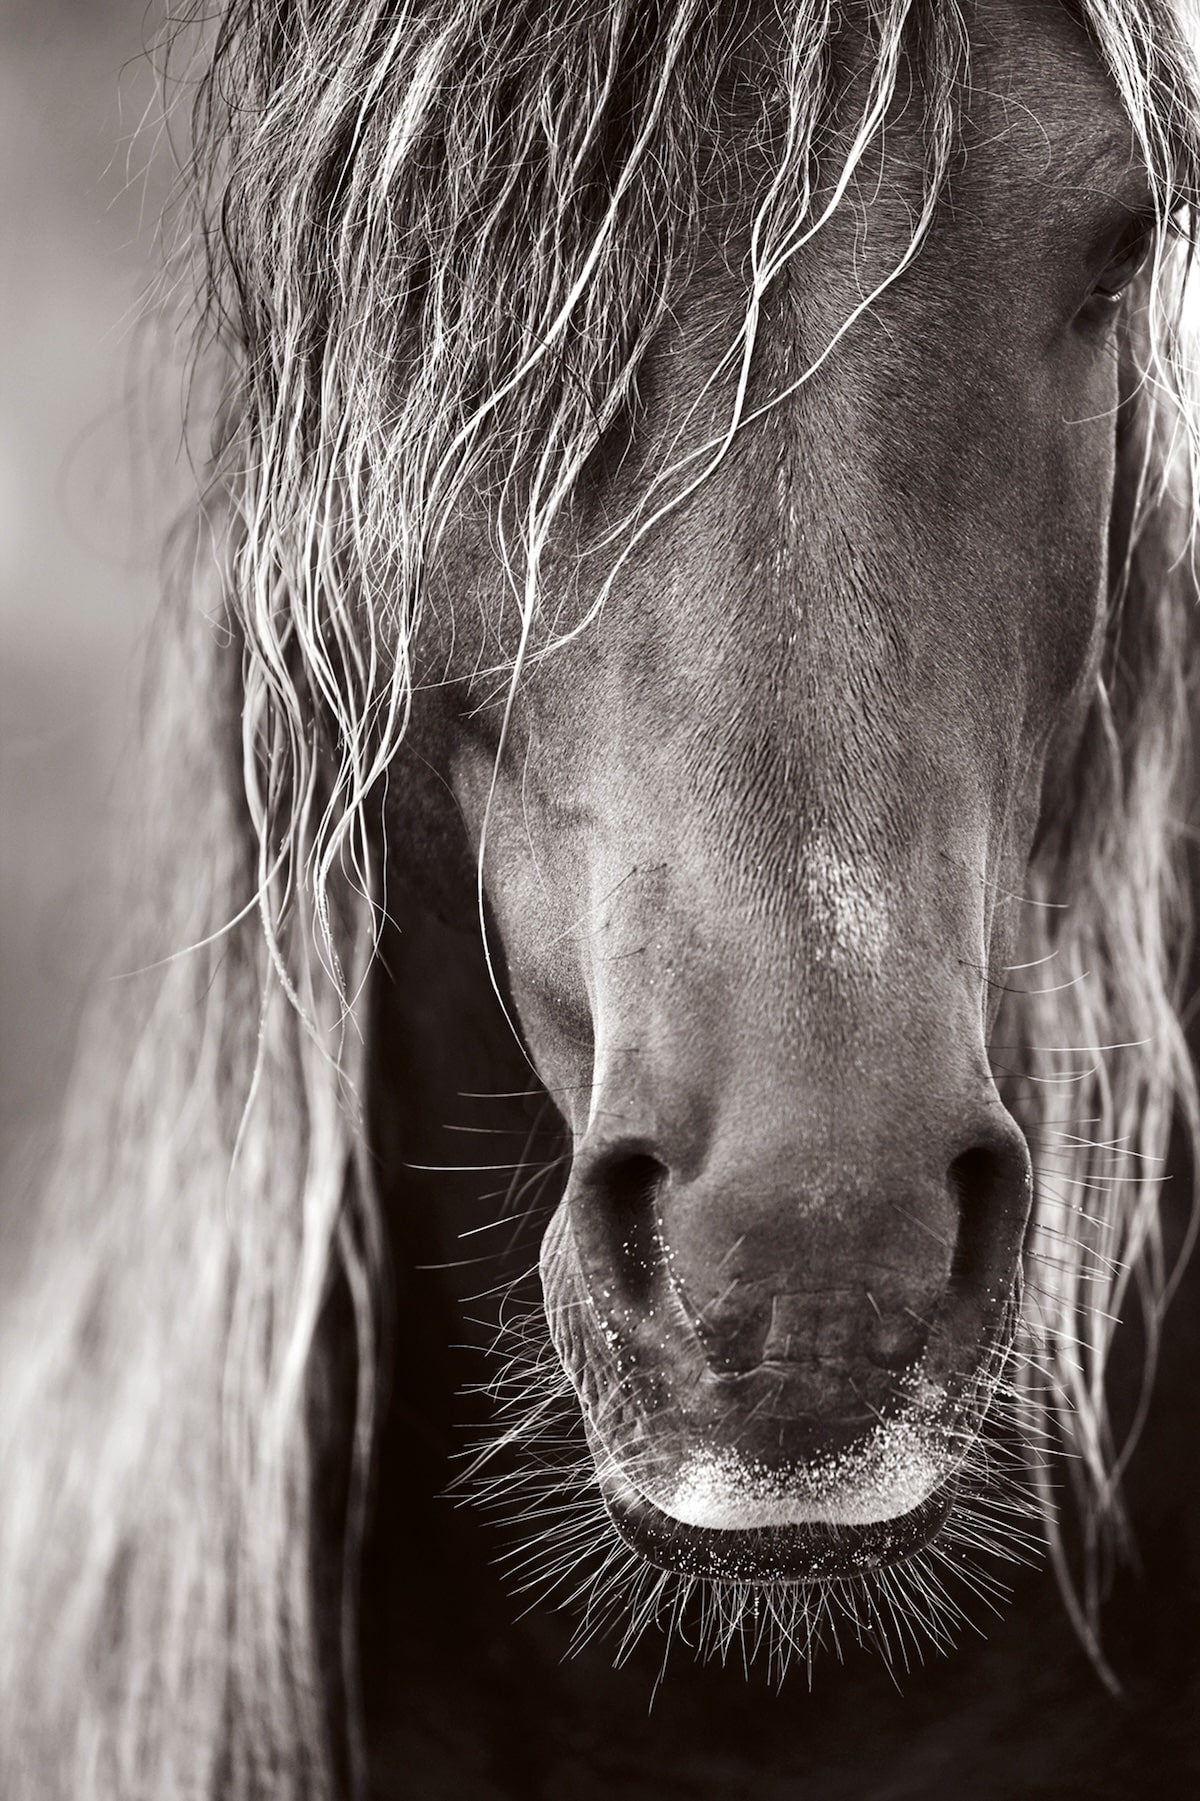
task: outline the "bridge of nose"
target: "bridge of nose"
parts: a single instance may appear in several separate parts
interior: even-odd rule
[[[797,1177],[796,1152],[803,1145],[812,1183],[828,1188],[831,1200],[845,1185],[842,1170],[923,1168],[940,1108],[969,1102],[991,1082],[983,1039],[983,988],[978,947],[982,924],[969,920],[970,897],[964,897],[953,925],[944,899],[937,931],[923,917],[912,922],[913,897],[894,895],[887,901],[894,923],[885,942],[855,924],[816,931],[806,910],[789,907],[766,917],[741,893],[691,892],[689,907],[661,886],[641,892],[626,882],[623,904],[591,942],[588,982],[594,1041],[589,1138],[643,1137],[660,1147],[654,1154],[686,1181],[711,1158],[733,1158],[750,1189],[764,1182],[774,1197],[789,1190],[802,1203],[807,1185]],[[844,892],[827,901],[827,917],[851,912]]]
[[[986,1059],[978,962],[897,931],[882,956],[812,957],[802,921],[739,922],[714,910],[706,946],[659,929],[640,958],[614,956],[595,971],[596,1061],[586,1144],[635,1153],[655,1172],[635,1185],[642,1246],[653,1232],[675,1300],[715,1371],[816,1362],[895,1369],[914,1362],[952,1281],[965,1200],[955,1173],[956,1160],[982,1142],[996,1146],[1001,1159],[1017,1160]],[[1014,1216],[986,1247],[988,1278],[1019,1249],[1021,1222]],[[983,1183],[971,1204],[984,1212],[1020,1183],[1007,1177]]]

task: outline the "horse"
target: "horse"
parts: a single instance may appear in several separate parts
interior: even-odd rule
[[[233,0],[177,44],[189,106],[187,276],[198,296],[192,407],[208,434],[150,656],[126,943],[85,1027],[55,1162],[6,1277],[0,1421],[0,1766],[7,1796],[806,1796],[1168,1792],[1190,1765],[1191,1328],[1176,1306],[1195,1232],[1188,1173],[1200,1112],[1185,1029],[1197,413],[1183,312],[1200,184],[1200,86],[1186,12],[1170,0],[611,0]]]

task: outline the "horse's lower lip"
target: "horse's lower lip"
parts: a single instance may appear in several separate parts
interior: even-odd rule
[[[602,1498],[615,1530],[632,1549],[654,1566],[696,1578],[754,1583],[799,1583],[849,1579],[873,1569],[901,1562],[930,1542],[944,1524],[954,1499],[954,1483],[947,1483],[912,1510],[892,1518],[863,1525],[804,1523],[734,1529],[693,1526],[673,1519],[627,1480],[603,1477],[600,1483]]]

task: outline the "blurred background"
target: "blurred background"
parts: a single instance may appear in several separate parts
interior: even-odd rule
[[[84,988],[101,962],[111,901],[110,840],[122,754],[132,742],[139,654],[155,599],[161,541],[188,480],[178,457],[179,384],[163,371],[163,337],[138,322],[160,265],[156,225],[174,178],[162,130],[156,73],[143,48],[160,29],[154,0],[0,0],[0,1032],[0,1157],[6,1158],[45,1131],[67,1071]]]

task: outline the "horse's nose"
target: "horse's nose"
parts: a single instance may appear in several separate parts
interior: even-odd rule
[[[589,1287],[626,1326],[640,1317],[647,1331],[691,1336],[711,1375],[735,1375],[764,1369],[805,1378],[815,1407],[836,1406],[857,1383],[886,1388],[887,1375],[923,1362],[937,1378],[963,1369],[999,1326],[1021,1251],[1031,1197],[1030,1162],[1025,1140],[987,1082],[971,1107],[927,1104],[889,1130],[848,1108],[848,1127],[835,1134],[806,1124],[798,1107],[792,1128],[738,1143],[715,1131],[701,1153],[667,1131],[588,1137],[576,1153],[568,1197],[573,1234]]]

